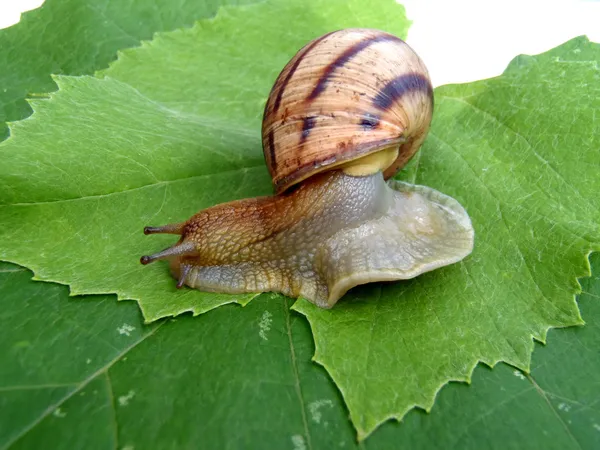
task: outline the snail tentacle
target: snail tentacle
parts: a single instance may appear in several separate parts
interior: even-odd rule
[[[182,235],[183,229],[185,222],[184,223],[168,224],[163,226],[155,227],[148,226],[144,227],[144,235],[157,234],[171,234]]]
[[[140,258],[140,262],[145,265],[149,264],[156,261],[176,257],[187,256],[191,256],[195,255],[195,247],[193,243],[187,242],[179,242],[173,246],[165,249],[157,253],[150,255],[145,255]]]

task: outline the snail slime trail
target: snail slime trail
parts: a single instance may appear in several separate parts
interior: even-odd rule
[[[427,135],[433,111],[433,93],[427,69],[413,50],[399,38],[378,30],[364,29],[346,29],[324,35],[303,47],[282,70],[273,87],[265,108],[262,130],[264,155],[276,192],[274,196],[234,201],[205,209],[183,223],[143,229],[146,234],[168,233],[181,235],[174,246],[153,255],[140,258],[143,265],[161,259],[167,259],[178,287],[187,286],[204,291],[231,293],[276,291],[294,297],[301,296],[321,307],[330,308],[353,286],[370,282],[406,279],[461,260],[472,251],[474,235],[468,215],[457,201],[430,188],[387,180],[406,164],[419,148]]]

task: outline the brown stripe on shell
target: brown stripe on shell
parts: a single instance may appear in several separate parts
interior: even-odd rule
[[[347,49],[324,69],[323,73],[312,91],[307,98],[307,101],[311,101],[315,99],[324,91],[327,84],[330,80],[337,69],[341,68],[353,58],[370,46],[376,43],[389,41],[404,42],[396,36],[385,34],[363,39]]]
[[[407,73],[394,78],[388,82],[379,92],[373,100],[373,105],[379,109],[384,111],[389,109],[392,105],[404,95],[408,93],[417,92],[423,92],[430,98],[432,109],[433,107],[433,89],[429,79],[426,75],[419,73]]]
[[[274,131],[272,128],[268,134],[267,144],[270,158],[270,166],[274,171],[277,167],[276,156],[274,138]]]
[[[315,127],[316,123],[316,116],[308,116],[303,119],[302,127],[302,131],[300,139],[300,144],[304,143],[308,137],[312,129]]]
[[[401,146],[401,154],[395,163],[404,162],[414,153],[426,135],[432,112],[430,102],[433,98],[426,67],[410,47],[400,39],[381,31],[369,29],[345,29],[326,35],[304,46],[280,74],[267,102],[262,129],[265,155],[276,191],[283,192],[312,175],[338,166],[389,146]],[[313,103],[307,100],[313,94]],[[276,166],[271,162],[276,157]]]
[[[275,84],[274,88],[277,87],[278,89],[277,94],[274,101],[272,113],[277,113],[281,103],[284,92],[290,80],[299,66],[304,57],[315,47],[326,38],[334,32],[331,32],[324,35],[308,44],[296,54],[296,59],[281,82]]]

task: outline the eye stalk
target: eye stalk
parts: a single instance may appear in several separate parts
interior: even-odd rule
[[[144,228],[144,235],[157,234],[172,234],[181,235],[183,231],[183,227],[185,226],[185,222],[183,223],[173,224],[157,227],[152,227],[148,226]]]

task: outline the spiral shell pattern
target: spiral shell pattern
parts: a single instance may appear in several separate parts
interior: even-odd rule
[[[399,157],[383,173],[388,179],[411,158],[425,139],[433,112],[433,91],[427,69],[417,54],[402,40],[385,32],[369,29],[345,29],[323,35],[304,46],[283,69],[273,86],[265,108],[262,131],[264,155],[277,193],[315,174],[390,147],[400,147]]]

